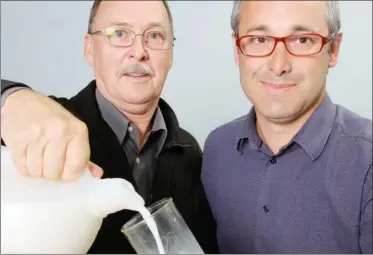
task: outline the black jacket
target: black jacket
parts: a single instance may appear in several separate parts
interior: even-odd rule
[[[218,253],[216,234],[216,225],[203,189],[200,177],[201,173],[202,152],[196,140],[186,131],[181,128],[172,109],[165,101],[161,99],[159,105],[165,120],[168,132],[164,148],[157,159],[157,167],[154,179],[150,198],[147,202],[147,206],[165,197],[172,197],[176,206],[198,241],[205,253]],[[129,181],[137,188],[125,155],[114,133],[102,118],[95,97],[96,84],[94,80],[91,83],[71,99],[51,97],[62,105],[87,125],[89,132],[89,138],[91,150],[91,161],[95,163],[104,169],[104,178],[124,178]],[[95,241],[88,253],[110,253],[115,254],[122,253],[134,253],[134,250],[120,230],[121,228],[135,213],[127,209],[110,215],[105,218]],[[2,91],[16,84],[2,80]],[[23,86],[25,84],[17,84]]]

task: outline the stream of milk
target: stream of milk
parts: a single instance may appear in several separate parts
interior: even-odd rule
[[[155,239],[158,250],[160,254],[165,254],[164,248],[160,237],[158,229],[156,223],[152,217],[151,214],[146,207],[142,207],[138,209],[138,211],[142,216],[146,224],[147,224]]]

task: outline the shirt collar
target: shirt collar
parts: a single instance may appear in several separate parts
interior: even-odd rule
[[[334,121],[336,109],[327,92],[321,103],[305,124],[295,136],[292,141],[296,142],[298,144],[303,148],[313,161],[319,157],[325,146],[331,132]],[[243,124],[238,136],[237,145],[237,150],[241,152],[243,146],[247,141],[252,149],[259,150],[262,144],[262,142],[257,131],[255,110],[253,106],[244,120]]]
[[[293,140],[303,148],[313,161],[317,159],[320,155],[325,147],[328,139],[332,131],[334,121],[336,112],[336,107],[331,100],[328,94],[325,95],[321,103],[301,129],[296,135]]]
[[[106,99],[97,88],[95,94],[99,109],[101,113],[102,117],[113,131],[118,139],[119,143],[122,143],[125,137],[129,124],[130,124],[128,120],[111,102]],[[157,107],[152,123],[152,127],[151,132],[154,132],[160,130],[164,130],[167,134],[167,129],[165,121],[162,113],[159,107]]]
[[[158,106],[155,113],[155,115],[152,126],[151,132],[154,132],[159,130],[163,130],[167,131],[166,123],[165,122],[162,112]]]
[[[248,143],[251,148],[255,150],[259,150],[262,144],[262,140],[261,140],[257,131],[256,124],[256,120],[255,109],[253,106],[247,116],[243,119],[242,126],[239,131],[237,150],[241,152],[242,149],[245,143],[249,142]]]

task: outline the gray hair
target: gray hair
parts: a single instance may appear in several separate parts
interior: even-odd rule
[[[91,8],[88,24],[88,33],[90,34],[92,31],[93,33],[92,29],[93,23],[98,10],[99,6],[103,0],[94,0],[93,4]],[[173,22],[173,20],[171,12],[167,1],[165,0],[161,1],[163,2],[164,6],[166,9],[171,27],[172,33],[174,33]]]
[[[328,24],[329,30],[329,35],[332,39],[333,38],[337,35],[341,28],[340,14],[339,9],[339,5],[338,1],[328,0],[327,3],[326,19]],[[231,27],[237,36],[238,35],[239,25],[239,13],[240,7],[243,1],[244,0],[236,0],[235,2],[234,0],[233,8],[231,16]]]

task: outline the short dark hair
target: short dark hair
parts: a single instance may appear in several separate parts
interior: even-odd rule
[[[105,0],[94,0],[94,2],[91,9],[89,18],[88,29],[88,33],[91,33],[92,31],[92,27],[94,19],[98,10],[100,3]],[[162,1],[166,9],[169,19],[169,21],[171,26],[172,32],[173,34],[173,21],[170,9],[168,4],[166,0]]]

